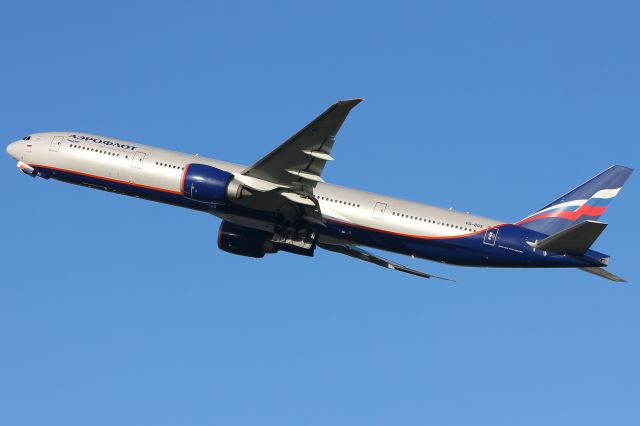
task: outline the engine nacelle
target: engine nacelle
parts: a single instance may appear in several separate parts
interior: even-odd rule
[[[223,204],[229,199],[237,199],[245,195],[250,195],[250,192],[243,187],[238,181],[234,179],[233,174],[209,165],[191,163],[186,166],[182,179],[181,190],[186,197],[203,202],[219,204]]]
[[[233,254],[250,257],[261,258],[268,253],[273,253],[277,251],[271,241],[272,234],[262,231],[234,224],[227,221],[222,221],[218,235],[218,247],[222,250]]]

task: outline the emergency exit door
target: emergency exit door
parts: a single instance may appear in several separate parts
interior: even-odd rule
[[[50,146],[50,151],[58,152],[60,148],[61,143],[63,139],[63,136],[54,136],[52,139]]]
[[[146,155],[146,153],[140,152],[136,152],[132,160],[132,167],[139,169],[141,168],[143,162]]]
[[[382,220],[387,207],[387,203],[376,202],[373,212],[372,216],[376,219]]]

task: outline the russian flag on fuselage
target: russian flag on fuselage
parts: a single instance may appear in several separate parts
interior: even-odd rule
[[[619,192],[633,170],[625,166],[614,165],[608,169],[546,206],[516,223],[526,228],[550,235],[586,220],[595,220],[604,213],[609,203]]]

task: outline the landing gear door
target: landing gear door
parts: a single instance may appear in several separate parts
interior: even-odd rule
[[[372,215],[374,219],[382,220],[384,217],[385,212],[387,207],[387,203],[376,202]]]
[[[147,153],[141,152],[136,152],[132,160],[132,162],[131,166],[134,168],[140,169],[145,158],[146,154]]]
[[[50,147],[50,151],[58,152],[60,148],[61,143],[63,139],[63,136],[54,136],[52,139]]]

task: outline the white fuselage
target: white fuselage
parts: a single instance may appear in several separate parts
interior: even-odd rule
[[[445,263],[473,266],[525,267],[601,267],[609,261],[606,255],[590,250],[579,256],[570,256],[535,249],[537,243],[548,236],[533,230],[483,217],[320,182],[313,189],[313,216],[302,217],[314,225],[308,228],[296,228],[296,222],[287,222],[287,211],[295,201],[282,199],[284,191],[271,182],[249,176],[244,166],[125,141],[82,133],[54,132],[33,134],[9,145],[7,150],[25,173],[211,213],[224,220],[220,228],[218,246],[233,253],[255,257],[281,250],[312,256],[316,245],[380,265],[426,275],[352,247],[366,246]],[[193,182],[189,184],[190,192],[186,193],[186,181],[192,178],[191,169],[217,170],[227,176],[226,192],[235,180],[251,188],[249,194],[230,192],[235,198],[197,200]],[[259,238],[243,240],[242,232],[260,234]],[[264,203],[265,198],[278,201],[276,210]],[[241,246],[258,241],[273,246]]]
[[[51,177],[56,178],[56,171],[73,173],[167,193],[181,195],[181,184],[184,168],[191,163],[210,165],[237,175],[245,170],[245,166],[111,138],[75,132],[53,132],[32,134],[29,141],[17,141],[21,145],[13,148],[15,158],[33,166],[44,166],[53,171]],[[326,183],[318,183],[314,191],[324,219],[350,224],[359,227],[397,234],[425,238],[455,237],[473,234],[502,223],[488,218],[436,207],[387,196]],[[99,185],[89,184],[87,186],[99,187]]]

